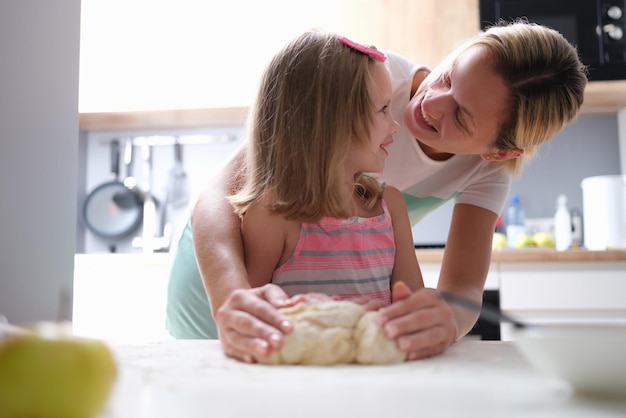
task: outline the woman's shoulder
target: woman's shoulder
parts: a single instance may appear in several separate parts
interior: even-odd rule
[[[427,66],[418,64],[414,62],[402,55],[393,51],[383,50],[388,59],[388,63],[392,78],[398,80],[404,79],[405,80],[412,80],[417,72],[425,71],[426,72],[430,72],[430,70]]]

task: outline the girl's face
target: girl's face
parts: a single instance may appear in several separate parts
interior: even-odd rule
[[[483,154],[483,158],[488,159],[497,154],[493,146],[506,106],[509,93],[504,81],[491,67],[491,59],[486,48],[479,46],[470,48],[461,54],[449,69],[444,69],[440,78],[427,77],[409,103],[404,111],[403,120],[408,131],[423,145],[426,152],[431,156],[453,154]]]
[[[349,156],[346,163],[346,167],[348,171],[348,176],[351,181],[355,173],[364,172],[379,172],[383,171],[385,159],[388,155],[387,147],[393,142],[392,135],[399,131],[399,123],[392,117],[389,107],[391,102],[392,90],[390,75],[384,64],[378,61],[374,65],[372,84],[368,88],[369,94],[375,108],[375,111],[369,135],[369,147],[364,147],[359,144],[353,143],[350,148]]]

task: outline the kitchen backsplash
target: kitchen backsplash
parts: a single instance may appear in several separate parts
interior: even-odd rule
[[[84,215],[85,202],[90,194],[99,186],[113,180],[111,161],[111,140],[120,140],[119,180],[124,181],[128,174],[124,159],[126,142],[132,139],[132,154],[131,175],[136,179],[139,189],[144,190],[147,183],[156,203],[154,225],[154,236],[162,237],[162,222],[163,209],[166,208],[165,221],[171,229],[171,240],[161,240],[165,247],[174,248],[178,237],[188,219],[190,210],[200,192],[205,188],[210,177],[214,175],[241,143],[241,126],[206,130],[119,132],[100,132],[86,133],[81,137],[84,162],[84,184],[79,185],[78,253],[101,253],[113,251],[123,253],[143,252],[143,223],[129,235],[119,239],[104,238],[92,232],[88,227]],[[175,145],[177,138],[180,144],[181,161],[185,176],[178,179],[176,184],[186,186],[188,199],[182,199],[179,204],[172,204],[171,196],[166,206],[168,183],[176,162]],[[150,151],[149,166],[144,158],[146,149]]]
[[[613,114],[581,115],[581,116],[552,139],[542,146],[536,156],[528,163],[520,177],[515,179],[510,193],[519,195],[524,204],[528,218],[552,218],[556,209],[556,197],[562,193],[567,195],[570,206],[582,210],[582,195],[581,182],[584,177],[621,173],[617,117]],[[163,144],[152,146],[152,170],[150,186],[157,201],[164,202],[168,176],[175,163],[173,140],[174,136],[180,136],[182,140],[183,166],[188,176],[190,201],[186,206],[175,208],[168,206],[168,220],[172,226],[172,237],[178,236],[187,221],[191,207],[211,176],[216,173],[242,141],[242,128],[237,126],[208,130],[130,132],[106,132],[84,133],[81,138],[83,159],[84,183],[79,186],[79,214],[87,195],[99,185],[111,180],[110,151],[110,140],[118,138],[158,136],[165,139]],[[102,239],[86,229],[83,221],[79,219],[78,253],[95,253],[109,252],[113,247],[116,252],[142,252],[142,248],[133,246],[133,239],[143,236],[141,226],[129,236],[119,240]],[[446,205],[429,215],[413,229],[415,243],[420,244],[442,244],[446,239],[452,208],[452,204]],[[141,184],[141,148],[139,139],[134,148],[134,159],[132,171]],[[122,162],[120,168],[122,180],[127,174]],[[157,206],[157,221],[162,208]],[[176,246],[176,239],[172,239],[171,245]]]

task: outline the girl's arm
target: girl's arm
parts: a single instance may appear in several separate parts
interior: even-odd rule
[[[392,274],[392,286],[396,283],[403,282],[413,291],[420,289],[424,287],[422,275],[415,252],[414,243],[411,226],[404,198],[401,192],[394,187],[386,185],[383,196],[391,216],[394,233],[394,237],[396,248],[395,262]]]

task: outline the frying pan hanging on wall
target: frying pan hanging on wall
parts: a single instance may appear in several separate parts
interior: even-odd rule
[[[87,228],[97,236],[109,240],[116,240],[126,237],[135,231],[142,222],[143,212],[142,198],[139,193],[126,187],[119,179],[120,144],[119,140],[113,139],[110,146],[111,156],[111,169],[113,176],[113,180],[99,185],[87,195],[83,208],[83,219]]]

